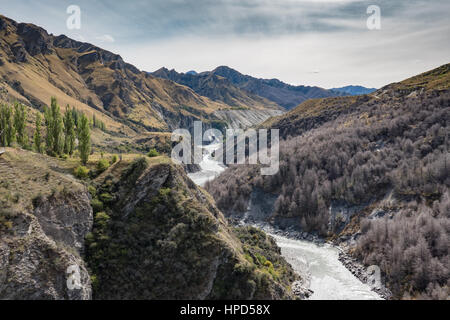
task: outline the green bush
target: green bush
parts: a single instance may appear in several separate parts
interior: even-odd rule
[[[89,186],[88,187],[88,191],[93,198],[95,197],[97,192],[95,187],[91,185]]]
[[[84,179],[88,177],[89,173],[89,168],[88,170],[85,166],[81,166],[81,165],[76,168],[75,167],[74,173],[75,177],[79,178],[80,179]]]
[[[111,194],[107,193],[102,193],[99,197],[102,202],[107,203],[112,202],[113,198],[113,196]]]
[[[97,164],[97,169],[99,172],[103,172],[107,170],[109,168],[110,164],[108,160],[106,159],[100,159]]]
[[[117,162],[118,160],[118,156],[117,155],[113,155],[111,160],[111,164],[113,164]]]
[[[98,212],[95,217],[95,222],[100,223],[107,223],[110,219],[110,217],[104,212]]]
[[[155,149],[151,149],[149,153],[146,155],[149,157],[158,157],[160,155],[158,151]]]
[[[103,210],[103,203],[98,199],[96,198],[91,201],[91,205],[93,209],[94,213],[95,213],[99,212]]]

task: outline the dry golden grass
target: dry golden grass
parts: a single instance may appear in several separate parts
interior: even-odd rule
[[[0,69],[0,76],[6,77],[20,82],[21,86],[27,94],[45,105],[49,105],[52,97],[56,97],[62,110],[68,105],[82,111],[91,117],[95,114],[97,118],[105,123],[108,129],[112,131],[133,134],[132,130],[108,116],[102,112],[94,109],[81,101],[69,95],[70,91],[64,92],[53,84],[49,82],[47,72],[43,73],[43,69],[31,63],[20,65],[13,63],[6,62]],[[15,99],[30,105],[31,101],[6,84],[3,84],[8,90],[11,100]],[[69,87],[75,87],[84,94],[86,98],[90,96],[94,97],[93,93],[88,94],[87,90],[83,90],[73,79],[66,79],[71,83]],[[66,74],[60,71],[57,77],[50,77],[53,79],[58,79]],[[64,83],[58,80],[60,88],[64,88]]]
[[[272,127],[284,119],[318,117],[325,111],[336,109],[346,109],[358,101],[361,97],[355,96],[348,96],[344,97],[335,97],[329,98],[311,99],[304,102],[297,107],[293,109],[289,112],[280,116],[270,118],[263,123],[262,126],[268,128]]]
[[[0,158],[0,204],[4,207],[13,207],[18,210],[23,209],[31,209],[32,200],[40,195],[47,196],[64,190],[71,191],[81,190],[85,187],[83,182],[74,177],[74,169],[81,165],[79,158],[75,157],[70,157],[64,160],[33,152],[14,148],[5,148],[5,152]],[[171,163],[171,159],[166,156],[162,156],[150,158],[138,153],[134,154],[122,154],[122,161],[118,155],[118,161],[111,165],[112,166],[97,179],[99,179],[106,174],[113,174],[121,171],[136,159],[144,157],[150,165],[154,165],[167,163]],[[89,160],[86,166],[89,170],[96,170],[98,161],[103,158],[111,161],[114,155],[110,153],[95,153],[89,157]]]
[[[392,84],[387,87],[396,90],[400,90],[413,91],[421,89],[430,90],[448,90],[450,87],[450,64],[447,64],[440,67],[405,80],[401,82]]]
[[[30,208],[33,199],[40,195],[47,196],[53,193],[63,191],[64,189],[73,191],[85,187],[71,175],[73,171],[72,165],[68,162],[60,160],[32,152],[13,148],[5,148],[5,153],[0,158],[0,204],[4,207],[11,206],[18,210],[23,209]]]

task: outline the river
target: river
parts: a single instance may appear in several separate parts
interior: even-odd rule
[[[209,181],[212,180],[226,169],[226,167],[213,159],[212,154],[222,145],[218,143],[207,145],[203,147],[204,153],[202,161],[199,164],[201,170],[197,172],[189,174],[188,175],[194,183],[202,187]]]
[[[296,240],[272,234],[281,250],[282,255],[292,266],[295,271],[300,274],[311,290],[314,292],[309,299],[312,300],[381,300],[381,298],[377,293],[373,292],[369,286],[363,283],[350,272],[338,259],[339,253],[339,249],[329,244],[320,245],[303,240]],[[212,157],[213,152],[218,148],[219,144],[214,144],[203,147],[204,151],[203,161],[199,164],[201,171],[187,175],[198,185],[203,186],[208,181],[213,179],[227,168],[223,165],[216,162]]]

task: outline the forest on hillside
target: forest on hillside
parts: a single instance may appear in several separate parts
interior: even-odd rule
[[[356,255],[367,264],[376,264],[380,266],[391,289],[397,297],[420,295],[429,298],[446,297],[447,293],[450,263],[448,254],[450,225],[450,202],[449,197],[450,175],[449,142],[450,96],[449,91],[441,94],[429,93],[414,97],[402,97],[390,100],[370,100],[353,107],[352,112],[346,112],[299,136],[286,136],[280,143],[280,171],[274,176],[260,176],[257,166],[233,166],[206,187],[216,200],[220,209],[229,214],[245,212],[251,194],[255,188],[277,195],[274,216],[295,217],[302,230],[319,234],[325,237],[339,234],[342,230],[339,218],[329,225],[330,206],[339,203],[348,207],[357,206],[367,207],[375,203],[386,212],[384,219],[362,221],[362,234],[359,238]],[[391,192],[396,201],[384,201]]]

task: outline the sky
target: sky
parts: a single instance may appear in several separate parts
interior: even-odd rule
[[[378,88],[390,83],[399,81],[450,62],[450,0],[218,0],[131,0],[125,1],[109,0],[85,1],[69,0],[0,0],[0,13],[19,22],[29,22],[41,26],[54,35],[64,34],[75,39],[88,42],[121,55],[124,60],[145,71],[154,71],[164,66],[182,72],[193,70],[199,72],[212,70],[220,65],[226,65],[246,74],[261,78],[277,78],[293,85],[312,85],[327,88],[355,85]],[[66,22],[71,15],[67,10],[71,4],[80,7],[80,29],[69,29]],[[368,29],[367,20],[376,18],[373,11],[366,12],[371,4],[380,8],[380,29]]]

